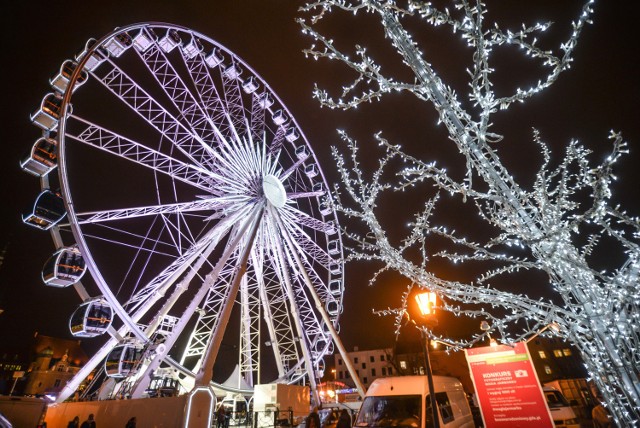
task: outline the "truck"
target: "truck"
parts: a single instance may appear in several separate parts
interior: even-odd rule
[[[402,428],[429,428],[433,426],[431,403],[427,376],[401,376],[395,377],[378,378],[371,385],[366,394],[355,422],[354,427],[363,428],[383,428],[387,427]],[[469,403],[460,381],[456,378],[443,376],[433,376],[433,383],[438,411],[437,416],[442,428],[471,428],[475,426]]]

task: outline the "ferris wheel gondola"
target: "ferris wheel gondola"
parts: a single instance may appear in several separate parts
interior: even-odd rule
[[[323,369],[323,357],[333,351],[333,339],[343,305],[342,247],[327,185],[316,157],[293,116],[268,85],[251,67],[219,43],[190,29],[163,23],[143,23],[120,28],[98,40],[90,39],[74,61],[67,61],[51,82],[55,91],[46,96],[31,121],[46,132],[55,132],[56,161],[46,168],[25,163],[25,170],[41,176],[47,200],[56,195],[49,189],[56,183],[62,190],[52,215],[24,221],[51,230],[58,248],[76,246],[91,277],[74,285],[84,301],[72,323],[80,334],[93,335],[106,331],[111,336],[57,398],[64,401],[100,361],[106,361],[106,373],[124,381],[133,398],[145,395],[154,372],[168,368],[180,374],[181,389],[214,363],[223,337],[240,349],[237,363],[245,384],[272,381],[293,383],[307,380],[312,386]],[[90,296],[95,294],[113,313],[108,328],[93,326],[94,317],[88,315]],[[238,329],[228,329],[230,318],[236,317]],[[49,171],[56,167],[58,184]]]

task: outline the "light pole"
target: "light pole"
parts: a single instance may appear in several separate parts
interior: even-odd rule
[[[423,328],[420,329],[423,342],[425,364],[425,368],[427,376],[433,424],[433,428],[439,428],[439,418],[437,410],[437,402],[435,396],[435,390],[433,382],[433,378],[431,369],[429,351],[430,343],[430,339]],[[433,316],[435,315],[436,293],[430,292],[424,292],[416,295],[415,298],[421,314],[421,318],[423,326],[433,326],[437,325],[437,319]]]

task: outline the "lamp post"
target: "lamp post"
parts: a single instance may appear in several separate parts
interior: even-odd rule
[[[423,329],[421,329],[421,336],[424,342],[423,345],[424,350],[425,368],[427,376],[433,425],[434,428],[439,428],[439,418],[437,410],[437,402],[435,396],[435,390],[433,382],[433,378],[431,369],[429,351],[430,343],[430,339]],[[435,313],[436,293],[430,292],[424,292],[416,295],[415,299],[421,314],[422,324],[433,326],[437,325],[437,319],[434,318]]]

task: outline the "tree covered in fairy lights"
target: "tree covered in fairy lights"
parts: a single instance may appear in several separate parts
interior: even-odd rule
[[[357,76],[336,97],[320,87],[313,94],[323,106],[347,110],[378,99],[390,93],[410,93],[433,106],[464,161],[465,172],[461,180],[435,163],[414,157],[379,133],[374,137],[382,148],[377,165],[368,175],[355,141],[344,130],[339,133],[350,149],[347,156],[333,148],[342,181],[334,191],[336,208],[361,227],[345,229],[351,259],[382,261],[382,271],[396,271],[418,287],[438,293],[443,310],[489,322],[492,329],[467,340],[450,340],[427,330],[428,335],[459,348],[473,345],[491,333],[499,333],[503,342],[510,343],[532,337],[550,325],[559,326],[557,334],[574,344],[580,351],[591,376],[619,425],[634,425],[640,418],[640,220],[625,213],[610,200],[614,165],[626,151],[626,144],[619,133],[610,132],[611,152],[599,165],[590,160],[590,150],[575,140],[567,144],[559,162],[535,129],[531,143],[539,148],[541,164],[532,184],[518,183],[495,148],[512,150],[491,127],[493,115],[527,100],[554,83],[569,68],[580,34],[593,17],[592,1],[587,1],[572,25],[570,37],[553,50],[540,48],[537,39],[551,24],[523,25],[512,31],[494,22],[486,22],[487,6],[481,1],[453,0],[449,9],[420,1],[320,0],[304,4],[299,22],[304,32],[315,40],[305,54],[313,58],[339,61]],[[366,49],[358,45],[346,51],[325,34],[323,19],[344,12],[379,21],[385,38],[400,56],[411,77],[404,80],[387,73]],[[423,51],[407,29],[416,27],[416,19],[424,26],[446,26],[469,46],[468,94],[458,94],[431,63],[430,51]],[[504,94],[494,88],[493,51],[499,47],[511,47],[545,67],[545,77],[531,87]],[[486,240],[468,239],[435,219],[435,215],[446,191],[472,206],[495,234]],[[380,214],[386,209],[380,200],[384,193],[422,188],[425,202],[412,216],[406,236],[399,240],[391,239]],[[543,271],[559,298],[553,301],[508,292],[492,285],[502,275],[531,270]],[[488,262],[492,265],[470,282],[445,280],[429,270],[428,262],[438,255],[456,263]],[[605,270],[595,267],[602,241],[613,241],[624,254],[624,264]],[[402,298],[402,307],[385,311],[396,315],[398,329],[407,305],[408,290]],[[448,249],[431,250],[428,237],[450,241]]]

